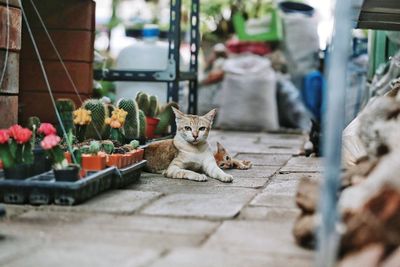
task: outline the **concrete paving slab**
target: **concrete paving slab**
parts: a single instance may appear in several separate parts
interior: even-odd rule
[[[252,255],[256,253],[263,253],[271,255],[284,255],[310,260],[312,259],[313,253],[307,250],[298,247],[295,243],[291,233],[292,226],[292,222],[286,223],[275,223],[263,221],[225,221],[219,229],[210,238],[203,247],[206,249],[217,249],[244,254],[248,253]]]
[[[296,218],[301,214],[300,210],[296,208],[284,208],[258,207],[250,206],[243,209],[240,214],[238,219],[243,220],[263,220],[273,222],[281,222],[283,223],[294,222]]]
[[[284,194],[278,195],[280,194],[271,194],[267,192],[264,192],[259,194],[251,201],[250,205],[253,206],[260,206],[278,208],[296,208],[295,200],[295,196]]]
[[[259,165],[260,166],[282,166],[286,164],[286,162],[292,157],[289,155],[285,155],[265,154],[249,154],[241,153],[237,155],[237,158],[243,160],[250,160],[255,166]]]
[[[42,267],[68,267],[75,266],[90,267],[94,266],[99,267],[107,267],[111,266],[126,267],[136,267],[145,266],[159,257],[162,251],[132,248],[128,246],[120,246],[105,244],[101,244],[92,245],[81,243],[66,243],[53,246],[44,246],[39,250],[24,257],[8,263],[7,266],[14,267],[39,266]]]
[[[143,214],[151,215],[166,216],[191,217],[213,219],[225,219],[234,218],[247,203],[254,197],[257,192],[256,190],[246,189],[242,189],[232,190],[234,189],[227,191],[225,190],[220,193],[196,194],[197,193],[183,194],[175,194],[164,197],[155,202],[148,207],[144,209]]]
[[[244,253],[230,253],[222,250],[210,249],[178,249],[173,251],[165,257],[155,262],[151,267],[197,267],[220,267],[224,266],[235,267],[245,267],[243,266],[260,267],[270,266],[277,267],[285,267],[289,266],[294,267],[308,267],[312,265],[312,261],[308,259],[300,259],[296,257],[274,255],[255,253],[248,254]]]
[[[161,196],[161,193],[155,192],[147,192],[128,190],[113,190],[98,196],[80,205],[74,206],[59,206],[55,205],[45,206],[41,206],[40,210],[66,211],[75,212],[98,212],[103,213],[126,214],[131,214],[135,212],[145,205]]]
[[[287,173],[304,172],[323,172],[323,165],[322,160],[321,158],[303,157],[294,157],[289,160],[289,161],[280,171],[280,173]]]

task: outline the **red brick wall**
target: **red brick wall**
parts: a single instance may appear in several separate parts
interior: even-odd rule
[[[34,0],[48,30],[80,94],[83,99],[89,98],[92,93],[93,68],[92,66],[94,49],[95,25],[95,2],[91,0]],[[31,116],[37,116],[43,121],[56,122],[54,109],[51,104],[47,88],[29,35],[23,24],[22,39],[22,46],[20,64],[20,97],[21,121],[25,121]],[[52,90],[56,98],[71,98],[80,106],[78,98],[43,29],[30,2],[26,1],[24,7],[42,57]]]

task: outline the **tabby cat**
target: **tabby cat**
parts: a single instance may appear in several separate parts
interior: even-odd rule
[[[145,158],[148,162],[147,165],[147,170],[154,173],[163,173],[164,176],[169,178],[186,179],[196,181],[206,181],[208,177],[214,178],[224,182],[232,182],[233,178],[232,175],[227,174],[220,169],[215,161],[213,153],[210,148],[207,140],[212,124],[214,118],[216,114],[216,109],[212,110],[203,116],[187,115],[177,109],[173,108],[176,119],[177,128],[177,132],[173,140],[166,140],[157,142],[150,145],[145,149]]]
[[[218,142],[217,143],[217,151],[214,155],[214,157],[218,166],[222,169],[235,169],[246,170],[251,168],[253,164],[249,161],[245,160],[241,160],[235,159],[229,155],[228,151]]]

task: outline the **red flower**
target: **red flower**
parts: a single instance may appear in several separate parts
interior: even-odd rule
[[[62,139],[58,136],[53,134],[46,136],[41,143],[42,148],[45,150],[49,150],[53,148],[59,144],[61,140]]]
[[[16,139],[16,135],[17,136],[19,131],[22,129],[23,129],[20,125],[16,124],[12,126],[8,129],[8,133],[11,138]]]
[[[10,136],[9,135],[8,130],[0,130],[0,144],[4,144],[8,142]]]
[[[32,131],[26,128],[23,128],[19,125],[12,125],[14,126],[10,127],[8,132],[11,138],[12,137],[17,143],[22,144],[26,143],[31,139],[32,135]]]
[[[41,124],[38,130],[38,133],[44,134],[46,136],[51,135],[53,134],[54,136],[57,132],[53,125],[49,123],[41,123]]]

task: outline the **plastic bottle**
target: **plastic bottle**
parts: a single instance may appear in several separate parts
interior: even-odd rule
[[[142,40],[139,40],[121,51],[117,59],[116,68],[120,70],[164,70],[167,68],[168,52],[168,43],[163,41],[159,41],[159,30],[157,25],[145,25],[144,27]],[[141,91],[145,92],[151,95],[156,95],[160,102],[166,102],[167,98],[167,83],[153,82],[116,82],[116,100],[123,97],[128,98],[135,98],[136,94]]]

